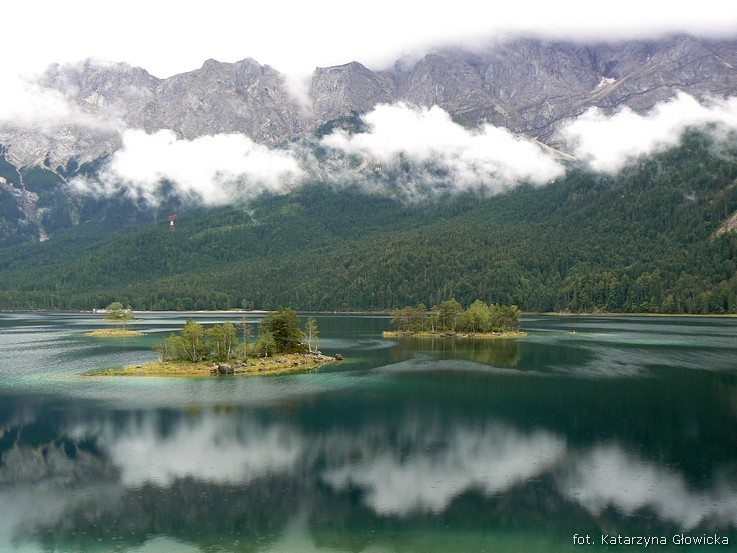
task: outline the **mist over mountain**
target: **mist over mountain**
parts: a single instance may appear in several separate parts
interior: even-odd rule
[[[9,82],[3,92],[11,100],[0,107],[0,173],[5,219],[3,235],[48,237],[58,228],[75,224],[89,199],[121,195],[156,207],[170,196],[205,205],[240,204],[265,191],[285,193],[307,182],[360,183],[369,190],[387,190],[417,198],[455,190],[473,189],[495,193],[526,181],[544,185],[563,174],[565,162],[577,159],[601,171],[616,171],[630,160],[676,145],[687,126],[722,125],[736,127],[737,42],[680,35],[658,40],[589,44],[518,38],[477,53],[454,48],[437,50],[415,60],[399,59],[390,70],[372,71],[357,62],[314,70],[309,83],[300,84],[250,58],[232,64],[207,60],[200,69],[162,79],[127,64],[94,61],[52,66],[35,82]]]
[[[249,58],[232,64],[207,60],[200,69],[159,80],[142,69],[124,64],[89,61],[73,65],[53,66],[26,93],[41,111],[33,116],[14,113],[7,107],[0,109],[0,143],[7,147],[6,157],[17,167],[46,164],[54,170],[71,160],[89,161],[116,150],[121,145],[119,134],[124,129],[140,129],[152,134],[166,128],[185,140],[223,133],[243,134],[259,144],[274,145],[312,134],[332,122],[369,112],[380,104],[404,103],[429,108],[437,105],[462,125],[472,129],[486,123],[546,142],[554,142],[554,134],[564,121],[596,106],[610,113],[625,105],[640,114],[682,92],[699,99],[730,96],[737,92],[737,41],[697,39],[686,35],[653,41],[631,41],[585,45],[579,43],[516,39],[479,54],[457,49],[438,50],[415,61],[400,60],[388,71],[371,71],[358,62],[315,70],[305,94],[274,69]]]
[[[432,302],[449,297],[515,302],[527,309],[549,309],[684,312],[730,312],[737,308],[734,233],[737,206],[734,191],[737,120],[737,40],[710,40],[681,35],[658,40],[587,44],[519,38],[479,52],[447,47],[414,59],[399,59],[389,70],[373,71],[357,62],[314,70],[309,83],[298,83],[249,58],[232,64],[209,60],[199,69],[162,80],[130,65],[95,61],[51,67],[36,81],[9,83],[11,101],[0,108],[0,282],[6,291],[0,303],[12,307],[82,307],[108,303],[134,282],[141,286],[126,294],[136,308],[272,307],[285,302],[300,308],[388,308],[404,302]],[[181,233],[162,235],[160,226],[170,213],[180,214]],[[443,237],[440,249],[431,237]],[[212,266],[223,269],[213,279]]]

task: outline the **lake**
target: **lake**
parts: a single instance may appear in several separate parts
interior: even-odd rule
[[[134,326],[148,335],[124,340],[84,337],[83,332],[104,326],[99,315],[75,313],[0,313],[0,552],[369,552],[537,552],[617,549],[608,539],[665,538],[658,550],[727,550],[737,542],[737,319],[717,318],[528,316],[522,320],[529,337],[512,341],[384,340],[380,333],[391,326],[387,317],[317,315],[323,353],[343,355],[346,360],[311,373],[274,377],[150,378],[81,376],[84,371],[154,361],[153,343],[182,327],[187,313],[148,313]],[[193,314],[201,323],[238,322],[241,315]],[[730,546],[684,547],[678,542],[716,537]]]

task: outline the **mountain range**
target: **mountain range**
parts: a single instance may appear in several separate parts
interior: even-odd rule
[[[524,39],[507,42],[479,53],[450,48],[430,53],[416,60],[399,59],[391,69],[373,71],[356,62],[314,70],[307,87],[290,86],[290,80],[273,68],[249,58],[230,64],[208,59],[200,69],[159,80],[141,68],[121,63],[83,62],[79,64],[49,67],[39,80],[40,89],[57,92],[87,118],[82,122],[66,121],[52,132],[7,121],[0,125],[0,143],[6,148],[6,158],[18,168],[44,164],[54,170],[74,159],[81,164],[110,153],[120,146],[117,131],[121,125],[150,133],[167,128],[186,140],[221,133],[243,133],[256,142],[273,145],[314,133],[327,124],[370,111],[377,105],[404,102],[420,106],[439,106],[461,124],[474,128],[485,122],[546,142],[552,138],[559,123],[594,106],[610,111],[627,106],[640,113],[682,91],[697,98],[734,95],[737,90],[737,40],[708,40],[687,36],[676,36],[655,41],[635,41],[592,45]]]
[[[44,118],[0,119],[0,307],[86,308],[125,298],[137,308],[175,308],[274,307],[282,302],[304,309],[384,309],[407,303],[433,303],[454,295],[460,299],[514,302],[527,309],[698,312],[732,312],[737,306],[734,224],[737,203],[732,145],[689,130],[687,142],[614,174],[593,172],[567,151],[559,130],[592,107],[611,115],[625,108],[642,115],[683,93],[702,101],[737,96],[737,40],[713,40],[680,35],[657,40],[591,44],[517,39],[479,51],[445,48],[415,59],[401,58],[389,69],[371,70],[357,62],[315,70],[307,83],[298,83],[250,58],[232,64],[207,60],[200,69],[161,80],[128,64],[93,61],[49,67],[29,91],[60,109]],[[340,130],[349,138],[367,127],[366,115],[382,105],[437,106],[472,134],[490,124],[550,151],[566,170],[559,178],[520,185],[501,195],[470,189],[409,198],[391,193],[409,179],[456,178],[431,160],[421,168],[409,158],[389,165],[362,158],[341,160],[355,173],[368,172],[381,189],[321,182],[317,171],[300,186],[245,200],[234,197],[227,207],[206,208],[163,183],[157,202],[148,203],[119,189],[100,196],[69,185],[80,177],[96,178],[122,148],[125,131],[172,131],[177,140],[190,141],[217,135],[238,134],[277,153],[298,144],[309,144],[313,163],[324,168],[336,163],[318,139]],[[175,233],[162,232],[168,213],[179,213]]]

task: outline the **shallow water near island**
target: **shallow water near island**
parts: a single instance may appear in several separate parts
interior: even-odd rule
[[[188,314],[148,313],[134,326],[148,335],[129,339],[90,338],[83,334],[102,325],[98,315],[71,313],[0,313],[0,552],[377,552],[575,551],[574,534],[592,537],[588,551],[604,550],[600,536],[664,536],[669,544],[658,549],[680,551],[673,536],[717,535],[737,544],[737,318],[525,317],[526,339],[486,341],[383,339],[380,333],[391,326],[385,316],[317,316],[323,353],[344,355],[346,360],[311,373],[274,377],[153,378],[80,376],[84,371],[150,362],[156,358],[150,346],[181,326]],[[242,315],[194,314],[203,323],[238,322]]]

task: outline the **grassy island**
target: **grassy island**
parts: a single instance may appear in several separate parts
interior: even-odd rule
[[[111,369],[86,373],[89,376],[136,376],[181,377],[200,377],[218,375],[242,375],[246,376],[261,375],[278,375],[311,371],[324,365],[338,361],[337,359],[317,353],[292,353],[279,355],[274,357],[238,359],[230,363],[220,363],[208,361],[195,362],[166,360],[143,365],[129,366],[122,369]]]
[[[85,336],[96,337],[112,337],[116,338],[121,337],[130,337],[143,336],[144,334],[143,332],[125,329],[116,329],[102,329],[89,332],[85,333]]]

